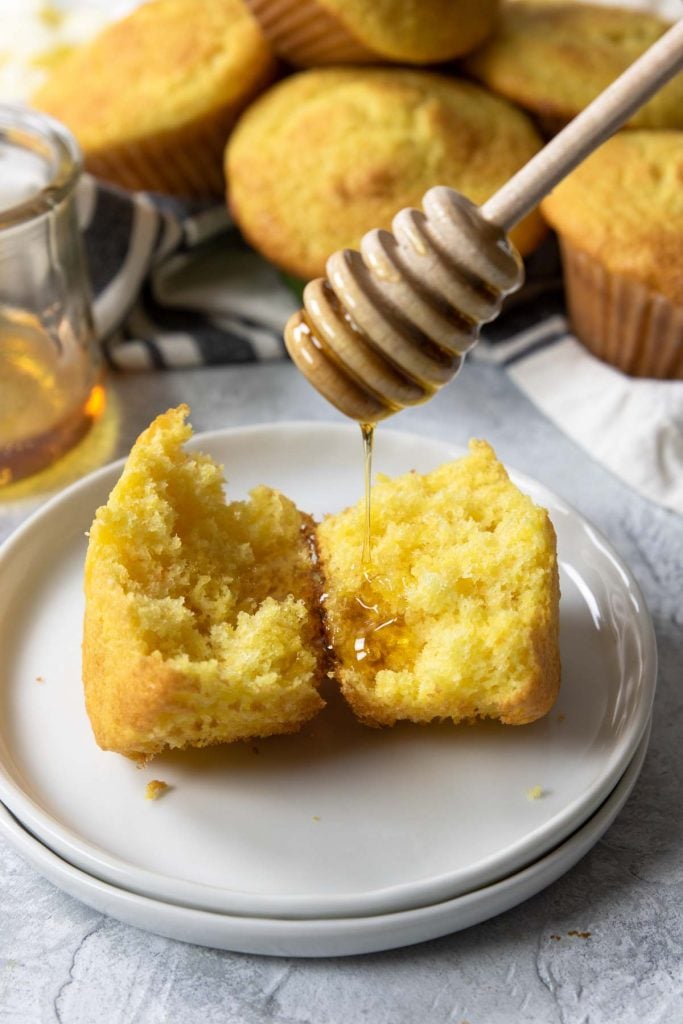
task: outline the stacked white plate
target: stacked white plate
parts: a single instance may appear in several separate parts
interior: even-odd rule
[[[122,920],[178,939],[239,951],[279,955],[326,956],[375,951],[432,938],[486,919],[528,898],[567,870],[598,840],[628,797],[644,758],[656,673],[656,654],[651,622],[636,583],[606,540],[561,500],[527,477],[512,473],[514,482],[550,511],[558,536],[561,583],[562,690],[556,707],[544,720],[518,729],[495,724],[411,726],[375,732],[359,725],[332,689],[325,711],[298,735],[161,756],[144,769],[96,747],[83,706],[80,661],[84,534],[121,471],[117,463],[65,490],[13,535],[0,552],[0,801],[0,831],[40,872],[74,896]],[[279,424],[206,434],[193,442],[227,466],[229,498],[241,497],[258,482],[276,486],[317,517],[356,501],[362,488],[361,448],[357,427],[316,424]],[[462,453],[441,442],[381,429],[377,437],[375,469],[393,475],[413,468],[423,472]],[[156,802],[144,800],[147,781],[162,778],[171,788]]]

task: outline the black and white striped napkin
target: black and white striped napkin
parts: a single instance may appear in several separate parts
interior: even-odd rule
[[[85,175],[80,196],[80,213],[93,290],[95,323],[107,361],[115,370],[134,371],[262,361],[286,357],[281,330],[288,316],[300,306],[297,297],[278,272],[245,244],[223,207],[189,207],[169,198],[105,187]],[[650,500],[683,514],[683,382],[632,379],[593,358],[572,336],[566,321],[559,256],[552,239],[527,261],[527,280],[523,289],[507,301],[504,313],[488,327],[470,358],[497,364],[549,419],[616,475]]]

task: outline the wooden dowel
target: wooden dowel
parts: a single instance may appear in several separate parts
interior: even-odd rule
[[[555,137],[481,207],[481,213],[489,221],[508,231],[538,204],[545,195],[593,150],[599,146],[627,121],[631,114],[647,101],[663,84],[683,68],[683,19],[671,28]]]

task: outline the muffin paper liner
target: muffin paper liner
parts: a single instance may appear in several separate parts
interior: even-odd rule
[[[577,337],[595,356],[631,376],[664,379],[683,379],[683,307],[676,306],[664,296],[637,281],[607,270],[596,260],[561,239],[567,302],[571,325]]]
[[[187,198],[217,198],[222,196],[225,188],[222,168],[223,150],[235,116],[231,111],[229,115],[213,116],[198,124],[188,126],[168,134],[153,136],[123,145],[109,147],[98,152],[85,154],[86,167],[95,175],[128,189],[160,192]]]
[[[96,176],[127,189],[159,192],[189,199],[211,199],[224,198],[225,190],[223,160],[226,143],[233,126],[246,103],[246,98],[238,104],[233,103],[220,106],[193,122],[159,134],[85,153],[84,157],[87,169]],[[256,94],[272,80],[273,68],[269,67],[260,80],[253,85],[252,96]]]
[[[304,67],[340,63],[362,63],[375,62],[382,58],[361,44],[336,17],[328,12],[314,0],[246,0],[247,5],[259,24],[264,34],[278,55],[297,66]]]

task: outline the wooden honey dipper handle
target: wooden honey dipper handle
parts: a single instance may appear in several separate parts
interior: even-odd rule
[[[285,328],[285,342],[292,359],[310,383],[344,414],[363,423],[374,423],[405,407],[426,400],[456,375],[468,350],[476,343],[481,325],[496,317],[504,297],[523,282],[523,263],[507,238],[507,232],[539,203],[540,199],[610,135],[683,65],[683,19],[675,25],[480,208],[450,188],[436,185],[423,196],[422,210],[404,209],[393,218],[392,231],[370,230],[360,242],[360,251],[346,249],[334,253],[326,263],[326,278],[309,282],[304,292],[304,309],[293,315]]]
[[[648,99],[669,79],[683,68],[683,18],[671,28],[560,132],[492,197],[479,209],[484,218],[507,232],[538,204],[541,199],[592,151],[608,138]]]

